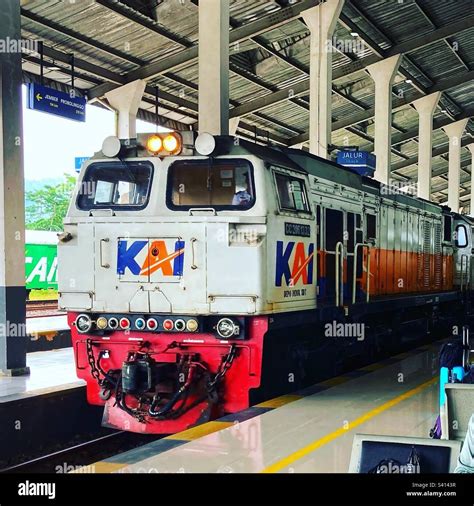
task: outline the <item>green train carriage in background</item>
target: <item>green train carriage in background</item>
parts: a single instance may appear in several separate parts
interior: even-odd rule
[[[53,295],[56,299],[57,283],[57,232],[26,230],[25,235],[25,272],[26,280],[25,280],[28,297],[32,290],[41,290]]]

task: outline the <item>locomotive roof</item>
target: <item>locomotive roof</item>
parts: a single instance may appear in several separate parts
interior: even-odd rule
[[[394,191],[381,195],[382,184],[374,179],[369,177],[361,176],[353,171],[334,162],[312,154],[303,150],[284,147],[264,146],[240,139],[237,145],[233,136],[218,136],[217,141],[217,147],[216,156],[223,155],[250,155],[257,156],[270,164],[274,164],[328,180],[338,184],[345,185],[401,204],[419,208],[424,211],[439,213],[450,210],[445,206],[439,205],[421,198]]]

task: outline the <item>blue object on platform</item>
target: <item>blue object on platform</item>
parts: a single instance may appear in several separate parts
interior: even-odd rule
[[[446,400],[446,397],[444,388],[445,384],[449,382],[449,369],[446,367],[441,367],[440,372],[440,409],[442,405],[443,406]],[[451,369],[453,378],[460,382],[463,380],[465,373],[463,366],[456,366]]]
[[[30,109],[40,111],[77,121],[85,122],[86,118],[86,99],[81,97],[72,97],[67,93],[34,83],[28,83],[27,106]]]
[[[350,150],[344,151],[345,150],[337,152],[337,163],[350,169],[360,175],[372,177],[375,171],[376,157],[372,153],[365,151]]]

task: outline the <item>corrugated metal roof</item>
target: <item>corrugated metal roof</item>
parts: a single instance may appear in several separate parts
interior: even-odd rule
[[[72,2],[53,0],[22,0],[24,37],[43,41],[52,54],[67,55],[73,52],[77,58],[93,66],[76,65],[76,85],[84,94],[106,81],[121,82],[131,72],[151,62],[166,63],[172,55],[180,55],[198,42],[198,0],[164,0],[159,3],[130,0],[83,0]],[[293,98],[291,88],[308,80],[310,49],[309,31],[301,17],[288,15],[282,20],[274,21],[283,9],[296,7],[304,0],[230,0],[231,30],[261,20],[269,20],[264,29],[231,46],[230,98],[232,107],[249,103],[283,89],[289,92],[286,99],[245,115],[242,119],[245,125],[269,132],[271,139],[289,144],[299,135],[308,131],[308,90]],[[380,0],[347,0],[333,37],[337,48],[332,54],[333,70],[338,72],[352,62],[387,50],[393,46],[433,32],[437,29],[472,15],[472,1],[405,0],[400,2]],[[408,102],[419,95],[418,85],[427,93],[441,81],[467,72],[474,66],[474,25],[449,37],[411,51],[403,60],[393,90],[395,99],[406,98]],[[370,146],[374,130],[373,117],[357,122],[349,121],[357,114],[374,108],[374,82],[363,68],[334,80],[333,121],[348,121],[350,127],[332,132],[333,146],[355,145]],[[197,120],[198,61],[191,58],[174,68],[149,78],[149,83],[162,91],[160,113],[166,118],[193,125]],[[474,84],[472,78],[444,91],[441,104],[434,115],[437,122],[455,120],[473,107]],[[418,114],[411,106],[406,105],[393,113],[393,134],[418,131]],[[70,80],[66,55],[55,61],[46,54],[46,76],[66,87]],[[415,134],[410,140],[393,146],[392,164],[405,160],[416,160],[418,147]],[[34,79],[39,72],[38,59],[31,55],[24,55],[25,79]],[[397,170],[397,177],[416,178],[416,164]],[[440,129],[433,134],[434,149],[447,144],[446,135]],[[447,171],[447,161],[438,156],[434,158],[434,171]],[[150,114],[154,111],[153,96],[148,95],[141,105]],[[462,150],[464,159],[470,156],[466,148]],[[252,135],[248,130],[240,130],[241,134]],[[473,131],[470,124],[465,139]],[[404,82],[409,76],[415,83]]]

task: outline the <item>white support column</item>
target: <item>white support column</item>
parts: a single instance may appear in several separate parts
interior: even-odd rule
[[[310,49],[310,107],[309,130],[310,153],[328,159],[328,146],[331,141],[332,119],[332,37],[345,0],[327,0],[327,1],[302,12],[302,16],[310,31],[311,36]]]
[[[233,117],[235,118],[230,118],[229,123],[229,135],[234,136],[236,135],[238,127],[240,121],[240,117]]]
[[[199,131],[217,135],[228,135],[229,131],[229,0],[200,0],[199,7]]]
[[[394,79],[401,61],[401,55],[396,55],[368,66],[366,69],[374,80],[375,84],[375,132],[374,151],[376,158],[376,169],[374,178],[385,184],[389,184],[390,180],[391,152],[392,103],[392,87]]]
[[[471,181],[470,202],[470,210],[469,215],[474,218],[474,144],[469,144],[467,147],[471,153]]]
[[[418,138],[419,142],[418,149],[418,179],[417,196],[431,201],[432,158],[432,145],[433,123],[433,115],[437,106],[442,92],[436,92],[416,100],[413,104],[419,114],[419,134]]]
[[[461,155],[461,141],[463,133],[469,119],[461,119],[442,128],[449,138],[449,158],[448,181],[448,206],[455,212],[459,212],[460,173]]]
[[[105,95],[110,105],[116,112],[116,135],[121,139],[132,139],[136,138],[136,117],[146,85],[145,80],[136,80],[106,93]]]
[[[23,150],[24,142],[22,123],[22,72],[20,51],[2,51],[0,55],[0,329],[0,375],[23,375],[29,372],[26,363],[27,340],[25,321],[26,298],[25,283],[25,235]],[[21,37],[20,3],[16,0],[3,0],[2,5],[2,13],[0,17],[0,39],[16,41]]]

